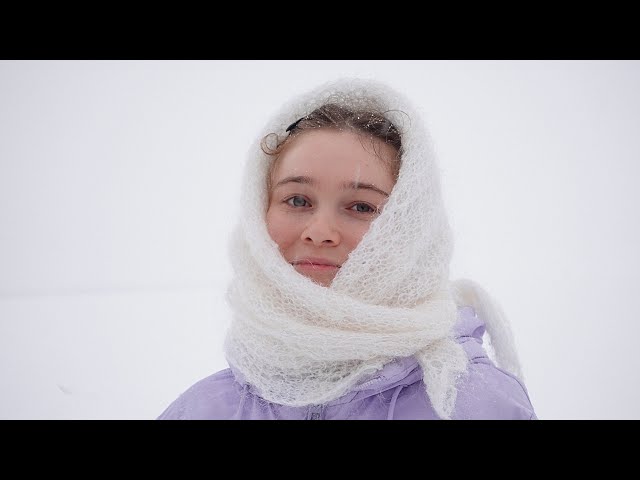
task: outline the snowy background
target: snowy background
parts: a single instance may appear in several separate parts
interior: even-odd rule
[[[246,150],[270,114],[293,95],[340,76],[358,76],[385,81],[408,96],[423,111],[439,156],[444,194],[456,240],[451,276],[475,279],[498,299],[511,321],[532,402],[540,419],[640,419],[639,281],[640,61],[0,61],[0,419],[152,419],[192,383],[226,366],[221,344],[231,315],[223,297],[230,274],[226,244],[242,205],[238,190]]]

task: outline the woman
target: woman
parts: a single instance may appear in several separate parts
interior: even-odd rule
[[[451,233],[441,196],[439,178],[430,139],[416,112],[404,97],[383,84],[372,81],[345,79],[322,86],[287,103],[266,127],[250,151],[245,172],[242,200],[245,209],[232,239],[231,257],[235,274],[227,295],[234,314],[224,347],[230,367],[196,383],[171,404],[159,419],[532,419],[536,417],[521,377],[512,338],[501,311],[480,287],[468,280],[449,281],[449,267],[452,251]],[[486,324],[499,367],[487,355],[481,344]]]

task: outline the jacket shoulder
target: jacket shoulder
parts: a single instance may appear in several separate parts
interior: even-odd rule
[[[520,379],[511,373],[495,365],[483,346],[483,336],[485,332],[485,323],[476,313],[472,307],[460,307],[459,312],[459,317],[455,328],[457,340],[466,351],[469,361],[469,368],[459,384],[455,417],[461,419],[537,419],[525,385]]]
[[[242,388],[236,381],[231,369],[227,368],[204,378],[194,384],[173,401],[157,419],[164,420],[229,419],[236,411],[241,394]]]

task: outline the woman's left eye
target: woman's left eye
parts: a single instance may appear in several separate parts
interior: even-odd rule
[[[350,209],[360,213],[374,213],[378,210],[368,204],[364,203],[358,203],[353,205]]]

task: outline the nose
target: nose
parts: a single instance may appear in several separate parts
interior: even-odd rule
[[[306,243],[313,243],[314,246],[335,246],[339,244],[341,240],[341,236],[336,224],[336,223],[330,214],[315,212],[312,217],[303,230],[301,234],[302,241]]]

